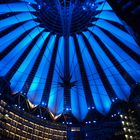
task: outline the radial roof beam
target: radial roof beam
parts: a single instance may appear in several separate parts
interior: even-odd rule
[[[116,67],[121,74],[124,78],[130,87],[132,87],[133,84],[135,84],[135,81],[129,74],[122,66],[116,59],[108,50],[100,40],[97,36],[94,35],[94,33],[90,32],[91,33],[94,38],[95,36],[96,41],[97,40],[101,47],[106,53],[112,62]]]
[[[82,36],[85,42],[86,46],[87,49],[92,59],[92,60],[95,64],[96,68],[103,83],[106,90],[109,95],[110,98],[115,98],[115,96],[116,96],[114,91],[112,87],[105,74],[104,71],[101,66],[97,58],[96,57],[94,52],[87,38],[82,34]],[[97,41],[99,41],[98,39]]]
[[[76,37],[77,36],[74,36],[74,40],[76,53],[78,61],[78,62],[80,69],[81,76],[82,80],[83,88],[85,93],[87,104],[89,107],[94,106],[93,98],[92,95],[89,83],[86,72],[84,64],[80,50],[78,41]]]
[[[46,102],[44,103],[48,104],[48,102],[50,94],[51,88],[53,77],[53,72],[54,74],[56,60],[58,48],[59,37],[57,36],[55,41],[54,48],[52,54],[51,60],[50,61],[50,65],[46,81],[45,86],[43,93],[43,95],[41,101],[42,102]]]
[[[44,54],[46,47],[50,38],[51,34],[49,34],[49,35],[45,41],[42,48],[41,49],[39,54],[32,68],[32,69],[29,74],[27,79],[26,80],[22,89],[23,92],[28,93],[30,87],[32,83],[33,79],[34,78],[37,71],[40,63]],[[28,89],[27,87],[28,84]]]
[[[40,36],[40,34],[43,32],[40,32],[33,40],[26,50],[24,52],[13,66],[6,75],[6,79],[8,80],[12,80],[11,79],[20,66],[23,62],[32,49],[36,43],[36,42]]]

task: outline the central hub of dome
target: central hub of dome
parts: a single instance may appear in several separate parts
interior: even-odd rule
[[[83,31],[87,30],[88,27],[92,26],[92,22],[98,19],[94,17],[99,13],[96,10],[98,6],[99,5],[95,4],[95,0],[86,1],[84,0],[45,0],[43,1],[37,1],[38,5],[36,5],[36,16],[38,17],[37,20],[40,24],[40,26],[46,29],[46,30],[55,34],[66,35],[72,35],[76,33],[80,33]]]
[[[58,1],[62,4],[61,5],[65,6],[69,6],[70,4],[81,3],[85,2],[87,0],[60,0]],[[93,1],[94,0],[92,0],[92,1]]]
[[[67,8],[70,4],[75,2],[75,0],[59,0],[62,6],[67,6]]]

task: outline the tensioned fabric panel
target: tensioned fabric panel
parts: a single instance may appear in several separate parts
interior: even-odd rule
[[[64,88],[65,84],[63,78],[64,77],[65,59],[65,38],[68,39],[69,52],[68,53],[69,58],[68,60],[70,76],[70,83],[74,83],[70,90],[70,107],[69,109],[76,118],[80,121],[84,120],[90,108],[95,107],[101,114],[105,115],[108,113],[115,98],[126,101],[128,101],[130,94],[130,89],[136,82],[140,82],[140,48],[132,36],[126,29],[125,26],[110,6],[105,0],[86,1],[76,9],[78,11],[88,15],[93,14],[87,24],[84,23],[87,21],[81,21],[79,17],[80,13],[74,14],[74,5],[70,5],[70,15],[68,21],[71,22],[71,27],[72,33],[66,36],[63,32],[59,34],[62,25],[63,30],[68,32],[64,24],[70,25],[62,21],[64,17],[62,11],[58,16],[59,20],[51,19],[51,16],[58,15],[55,10],[50,12],[47,8],[43,16],[40,11],[43,6],[36,0],[13,0],[13,1],[0,4],[0,76],[5,76],[6,79],[10,81],[13,94],[18,92],[27,93],[27,97],[33,104],[38,105],[47,106],[51,113],[55,116],[61,115],[67,110],[65,104],[65,93]],[[49,12],[49,18],[45,17],[47,12]],[[55,20],[63,23],[53,23]],[[91,12],[87,11],[89,7],[91,7]],[[83,30],[82,22],[86,26]],[[77,31],[78,26],[80,31]],[[57,7],[58,10],[61,7]]]

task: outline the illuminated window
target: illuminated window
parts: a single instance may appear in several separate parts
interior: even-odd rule
[[[80,131],[80,127],[71,127],[71,131]]]

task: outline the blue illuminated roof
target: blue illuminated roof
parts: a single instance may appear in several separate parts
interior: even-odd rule
[[[28,98],[33,104],[38,105],[47,106],[52,114],[55,116],[59,115],[66,111],[71,111],[76,118],[81,121],[85,118],[90,108],[95,107],[101,114],[106,115],[109,111],[113,102],[117,98],[121,100],[128,101],[130,94],[130,89],[136,82],[140,82],[140,48],[126,29],[124,24],[113,11],[109,4],[104,0],[84,0],[72,1],[70,0],[66,2],[57,0],[51,2],[43,0],[11,0],[10,2],[0,4],[0,72],[0,76],[4,76],[11,82],[11,86],[13,93],[21,92],[26,93]]]

